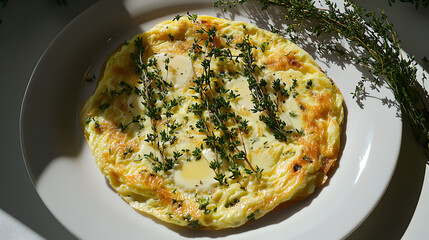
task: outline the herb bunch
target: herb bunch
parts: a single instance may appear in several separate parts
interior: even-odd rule
[[[189,56],[193,59],[202,58],[201,65],[203,68],[201,75],[196,74],[193,81],[194,85],[190,88],[197,93],[192,97],[198,101],[189,107],[188,112],[192,113],[199,119],[196,124],[199,131],[207,134],[204,142],[214,153],[215,159],[211,160],[210,166],[214,171],[216,175],[215,179],[222,185],[228,185],[228,179],[236,179],[242,174],[238,166],[237,162],[244,161],[250,169],[244,168],[245,172],[249,174],[254,173],[260,178],[262,170],[257,167],[253,167],[247,156],[248,155],[242,134],[248,134],[248,121],[239,116],[234,112],[230,103],[239,96],[229,89],[226,89],[220,79],[225,76],[217,76],[211,68],[212,62],[215,59],[222,61],[233,61],[233,56],[229,49],[216,46],[215,41],[217,34],[216,27],[214,26],[210,29],[202,28],[196,31],[207,39],[200,44],[200,40],[196,40],[189,51]],[[222,169],[222,166],[224,162],[228,163],[229,178]],[[202,146],[194,150],[192,155],[200,156]],[[230,122],[234,123],[232,127],[228,127]]]
[[[354,63],[366,68],[375,77],[370,79],[365,78],[360,81],[353,96],[357,98],[364,93],[363,82],[370,81],[374,84],[385,82],[391,90],[401,107],[403,113],[409,118],[416,137],[429,154],[429,113],[424,101],[428,101],[426,91],[422,92],[418,81],[427,79],[424,74],[421,80],[417,75],[416,63],[412,55],[405,56],[401,51],[400,42],[397,33],[393,30],[393,26],[388,20],[386,15],[383,11],[377,12],[366,10],[356,3],[345,0],[344,11],[340,10],[337,5],[329,0],[325,1],[327,8],[317,8],[313,0],[258,0],[262,5],[262,10],[266,10],[269,6],[285,8],[287,12],[284,17],[289,24],[283,32],[296,39],[303,27],[311,34],[317,36],[324,34],[338,40],[345,38],[361,50],[361,54],[355,54],[351,51],[335,48],[329,50],[347,55]],[[214,3],[215,7],[224,6],[232,7],[249,1],[247,0],[221,0]],[[280,30],[274,29],[278,33]]]
[[[245,35],[242,42],[236,44],[241,52],[239,56],[241,58],[245,68],[243,74],[247,79],[248,85],[252,95],[252,100],[254,104],[253,112],[263,112],[258,118],[263,122],[273,131],[275,138],[281,141],[286,141],[288,135],[292,133],[292,131],[286,129],[287,125],[278,115],[279,106],[278,101],[273,101],[267,88],[267,82],[263,79],[259,79],[257,73],[260,68],[254,62],[255,60],[253,56],[252,49],[256,47],[251,43],[248,35]],[[274,82],[274,88],[277,99],[281,95],[288,95],[287,91],[284,89],[284,85],[280,84],[280,80]]]
[[[156,58],[149,58],[145,64],[142,58],[146,50],[141,37],[137,37],[134,44],[138,52],[130,55],[136,65],[136,73],[140,74],[140,79],[139,83],[142,87],[134,87],[134,93],[141,97],[141,102],[145,108],[145,115],[150,119],[152,132],[147,135],[145,141],[153,145],[159,152],[159,156],[151,152],[144,156],[153,162],[153,168],[154,172],[165,171],[172,169],[179,159],[187,150],[183,150],[178,152],[173,151],[172,158],[167,151],[168,147],[176,144],[177,138],[174,134],[175,130],[182,125],[171,119],[173,109],[180,104],[181,98],[168,98],[167,95],[173,86],[173,84],[162,77]],[[142,117],[138,114],[129,124],[125,125],[121,124],[120,127],[122,132],[130,123],[138,123]],[[158,123],[165,118],[165,129],[161,129]],[[168,59],[164,68],[168,71]]]

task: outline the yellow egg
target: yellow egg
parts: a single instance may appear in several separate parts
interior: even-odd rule
[[[173,20],[160,23],[150,30],[136,36],[113,52],[106,61],[94,93],[85,103],[81,111],[81,125],[98,167],[108,180],[114,190],[134,208],[169,223],[195,228],[220,229],[237,227],[261,217],[283,203],[294,202],[307,196],[326,181],[327,173],[338,157],[342,122],[344,113],[342,105],[343,99],[335,84],[323,73],[310,55],[285,38],[243,22],[237,22],[206,16],[193,17],[183,16]]]

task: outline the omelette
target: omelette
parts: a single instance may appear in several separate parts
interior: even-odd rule
[[[306,197],[327,180],[328,173],[338,158],[344,113],[342,95],[332,80],[328,78],[308,53],[281,36],[258,28],[248,23],[188,14],[158,24],[148,31],[140,34],[118,47],[106,60],[102,70],[94,93],[84,104],[81,110],[81,125],[97,165],[112,187],[132,208],[169,223],[192,228],[211,229],[233,228],[258,219],[276,208],[289,205]]]

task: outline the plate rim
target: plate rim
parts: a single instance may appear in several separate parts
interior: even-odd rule
[[[36,74],[46,55],[50,50],[52,45],[59,39],[62,34],[80,19],[86,17],[92,13],[97,11],[97,8],[102,7],[109,0],[103,0],[94,4],[79,14],[62,29],[52,40],[46,48],[38,60],[27,83],[20,107],[19,124],[19,132],[21,152],[27,172],[36,191],[43,203],[60,224],[66,228],[73,236],[78,237],[75,233],[69,229],[67,225],[61,220],[61,218],[54,213],[37,190],[37,184],[29,163],[29,156],[27,155],[26,148],[25,133],[23,129],[25,124],[25,107],[28,100],[28,95],[31,90],[31,86],[38,80],[34,80]],[[360,221],[350,231],[341,237],[345,238],[348,236],[357,228],[361,225],[379,203],[385,193],[394,174],[399,156],[402,137],[403,125],[400,119],[400,127],[398,130],[398,135],[399,141],[395,142],[399,145],[395,148],[392,154],[396,156],[394,162],[390,167],[390,171],[389,177],[385,179],[386,183],[375,202],[370,209]],[[178,1],[189,3],[205,3],[210,1],[204,0],[180,0]],[[143,5],[156,2],[156,0],[148,0],[140,3]]]

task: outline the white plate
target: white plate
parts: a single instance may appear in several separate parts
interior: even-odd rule
[[[353,66],[347,65],[341,66],[321,57],[318,61],[322,67],[344,93],[347,116],[344,130],[342,154],[330,181],[307,199],[291,207],[271,213],[261,219],[239,228],[219,231],[200,231],[181,228],[163,223],[153,218],[136,212],[109,188],[104,178],[96,167],[79,125],[79,110],[84,100],[89,97],[95,87],[96,81],[88,82],[85,77],[97,76],[104,59],[121,43],[142,31],[147,30],[161,20],[171,19],[178,14],[194,13],[218,16],[235,20],[245,20],[263,28],[267,28],[267,20],[273,19],[258,10],[259,6],[249,5],[225,14],[221,9],[216,9],[207,1],[136,0],[132,1],[103,1],[93,6],[70,23],[54,40],[47,49],[36,66],[27,88],[21,111],[21,141],[23,154],[30,174],[37,190],[45,204],[59,221],[80,239],[178,239],[187,238],[206,239],[210,238],[229,239],[337,239],[345,237],[355,229],[373,209],[383,194],[393,173],[399,152],[402,126],[397,108],[385,105],[384,98],[393,99],[392,94],[383,88],[369,92],[370,96],[363,101],[364,107],[359,107],[351,94],[363,74]]]

